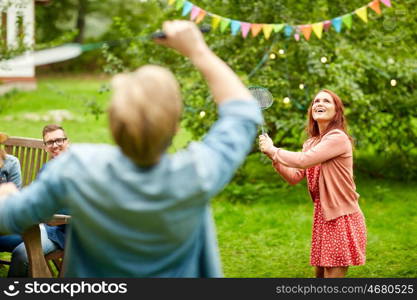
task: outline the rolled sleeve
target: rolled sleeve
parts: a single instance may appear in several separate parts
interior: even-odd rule
[[[232,116],[246,119],[250,120],[259,125],[262,124],[263,120],[261,112],[258,104],[256,100],[231,100],[227,101],[219,106],[219,114],[220,118],[227,116]]]

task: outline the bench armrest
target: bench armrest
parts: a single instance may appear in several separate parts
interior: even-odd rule
[[[70,222],[71,218],[71,216],[69,215],[58,214],[54,214],[52,218],[46,224],[51,226],[55,226],[67,224]]]

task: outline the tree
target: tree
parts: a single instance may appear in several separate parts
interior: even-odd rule
[[[344,24],[341,34],[332,29],[319,39],[313,33],[307,42],[302,36],[298,42],[292,36],[288,38],[281,32],[273,34],[268,41],[260,34],[256,37],[243,39],[240,34],[232,37],[229,27],[223,34],[217,29],[206,36],[207,44],[242,77],[247,84],[267,87],[274,94],[275,104],[264,113],[269,133],[277,144],[292,149],[299,149],[302,141],[307,109],[314,94],[322,88],[332,89],[341,97],[345,104],[352,134],[357,142],[357,149],[369,151],[376,155],[394,157],[412,174],[416,174],[417,106],[417,61],[415,56],[417,19],[417,7],[414,0],[393,2],[393,8],[387,8],[381,2],[382,16],[368,8],[369,21],[367,25],[355,15],[351,16],[354,23],[350,29]],[[213,105],[209,98],[209,93],[199,74],[188,61],[171,51],[147,41],[137,40],[118,47],[110,48],[108,52],[122,63],[121,69],[132,69],[146,63],[157,63],[171,68],[180,80],[186,106],[183,123],[195,137],[200,137],[216,117]],[[367,4],[361,0],[346,1],[338,3],[326,0],[310,1],[266,0],[262,1],[242,0],[193,0],[194,4],[212,13],[232,19],[254,23],[310,24],[343,15]],[[160,28],[164,20],[181,18],[181,11],[174,6],[168,6],[166,1],[101,1],[109,4],[98,3],[89,0],[88,9],[105,12],[114,19],[111,26],[101,38],[107,40],[145,36]],[[269,52],[275,53],[276,59],[269,59]],[[210,23],[211,19],[207,16],[202,23]],[[290,103],[282,102],[285,97],[289,97]],[[204,118],[199,117],[202,110],[206,113]],[[73,0],[65,0],[70,7]],[[278,54],[282,48],[284,54]]]

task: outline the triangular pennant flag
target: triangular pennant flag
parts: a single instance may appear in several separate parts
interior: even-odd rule
[[[231,29],[232,35],[237,35],[237,33],[238,33],[241,26],[240,22],[235,20],[232,20],[231,23]]]
[[[251,32],[253,37],[256,37],[258,35],[262,28],[263,27],[262,24],[251,24]]]
[[[277,33],[281,31],[284,27],[284,24],[274,24],[273,27],[274,32]]]
[[[241,22],[241,30],[243,38],[246,38],[248,34],[251,27],[251,24],[246,22]]]
[[[215,31],[219,24],[221,19],[221,17],[216,15],[213,15],[212,17],[212,21],[211,25],[214,32]]]
[[[363,6],[365,7],[362,7],[356,10],[355,13],[366,23],[368,22],[367,15],[367,6]]]
[[[224,18],[221,19],[220,27],[220,31],[223,33],[228,26],[230,22],[230,19]]]
[[[342,19],[339,17],[332,19],[332,24],[336,31],[336,32],[340,33],[342,28]]]
[[[271,24],[263,24],[263,32],[266,39],[268,40],[271,34],[273,28]]]
[[[173,5],[176,0],[168,0],[168,4],[171,5]]]
[[[342,19],[344,24],[350,29],[352,25],[352,18],[351,14],[347,14],[343,16]]]
[[[310,25],[302,25],[301,24],[300,29],[304,36],[306,40],[309,40],[311,34],[312,28],[312,26]]]
[[[192,22],[197,17],[201,10],[199,7],[195,6],[193,6],[191,12],[190,20],[191,18]]]
[[[323,22],[323,27],[326,32],[330,29],[331,25],[332,24],[330,20],[327,20]]]
[[[196,19],[196,23],[198,24],[203,20],[206,15],[206,11],[202,9],[201,9]]]
[[[176,5],[176,10],[180,10],[184,6],[185,2],[184,0],[177,0]]]
[[[314,32],[319,39],[321,39],[322,35],[323,28],[323,24],[321,21],[320,23],[316,23],[312,25],[312,28]]]
[[[391,3],[390,0],[380,0],[382,3],[388,7],[391,7]]]
[[[379,0],[375,0],[368,4],[369,7],[374,10],[377,14],[381,14],[380,4]]]
[[[193,4],[187,1],[186,0],[183,6],[182,15],[183,16],[185,16],[189,14],[193,7]]]
[[[300,40],[300,36],[299,33],[295,33],[294,36],[295,40],[298,41]]]
[[[292,26],[288,25],[285,25],[284,29],[284,33],[286,37],[290,37],[292,33],[293,29]]]

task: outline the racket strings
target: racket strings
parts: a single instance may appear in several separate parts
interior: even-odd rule
[[[270,93],[268,89],[260,87],[250,87],[249,89],[252,95],[258,102],[258,103],[262,110],[263,109],[269,108],[272,105],[273,101],[273,97],[271,93]]]

